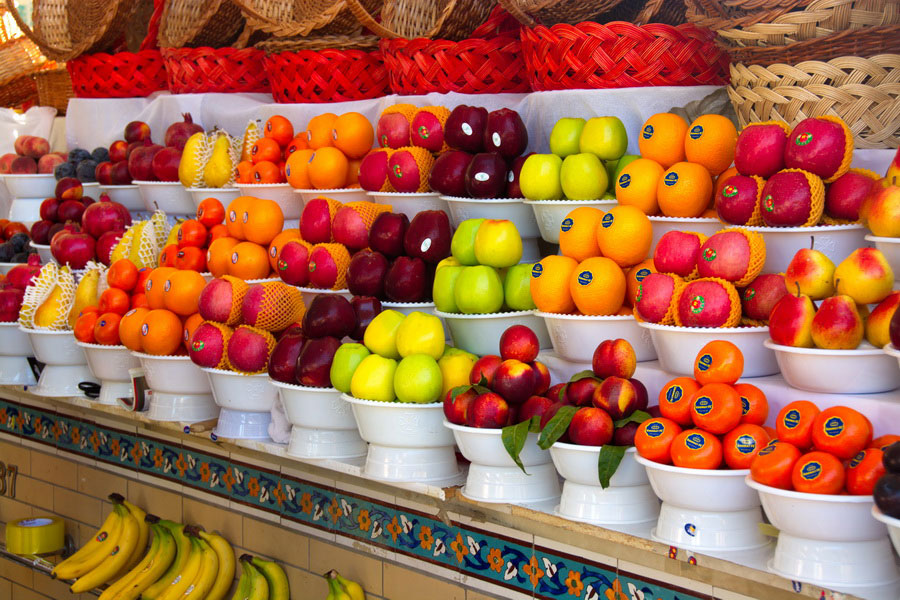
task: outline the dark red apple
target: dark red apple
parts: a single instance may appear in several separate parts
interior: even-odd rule
[[[363,250],[353,255],[348,267],[347,280],[349,292],[356,296],[373,296],[381,299],[384,293],[384,281],[390,264],[387,258],[380,253],[367,250]]]
[[[431,264],[436,264],[450,255],[450,247],[452,232],[449,218],[445,212],[440,210],[428,210],[417,213],[410,223],[404,237],[404,248],[407,256],[419,258]]]
[[[335,294],[318,294],[313,299],[303,317],[303,333],[308,338],[317,338],[332,336],[339,339],[352,333],[356,327],[356,315],[348,299],[341,295]]]
[[[422,301],[426,295],[426,289],[428,281],[426,265],[422,259],[405,256],[395,258],[385,276],[384,289],[386,298],[395,302],[417,302]]]
[[[369,324],[382,310],[382,305],[380,299],[370,296],[354,296],[350,302],[356,316],[357,326],[349,336],[356,341],[362,341],[366,330]]]
[[[518,112],[508,108],[502,108],[488,114],[483,137],[483,144],[486,151],[497,152],[506,158],[512,158],[521,155],[525,150],[528,144],[528,133],[525,125]]]
[[[450,150],[440,155],[435,162],[429,176],[429,185],[435,191],[447,196],[466,197],[466,181],[465,174],[473,155],[461,150]]]
[[[270,356],[268,364],[268,374],[272,379],[283,383],[296,384],[297,380],[297,361],[306,339],[299,328],[292,328],[281,335]]]
[[[472,153],[481,152],[484,147],[483,137],[489,111],[482,107],[459,105],[452,110],[444,126],[445,140],[450,147]]]
[[[394,258],[403,254],[404,242],[405,235],[410,223],[408,216],[403,213],[382,212],[373,222],[369,232],[368,246],[373,250],[379,252],[388,258]]]
[[[526,159],[534,153],[530,153],[526,155],[517,157],[513,160],[507,175],[506,198],[522,198],[523,196],[520,186],[519,177],[522,167]]]
[[[84,204],[79,200],[66,200],[61,202],[57,212],[58,220],[65,222],[66,221],[71,221],[80,222],[83,215],[86,209]]]
[[[330,370],[334,355],[341,344],[340,338],[328,336],[319,338],[306,340],[297,358],[296,367],[296,382],[302,385],[312,387],[331,387]]]
[[[497,198],[505,194],[507,182],[507,166],[503,157],[499,153],[489,152],[474,155],[466,170],[466,193],[473,198]]]

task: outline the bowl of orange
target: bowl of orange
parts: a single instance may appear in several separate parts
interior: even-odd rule
[[[326,197],[337,201],[343,204],[352,202],[369,200],[368,193],[364,190],[360,188],[333,188],[331,189],[295,189],[294,192],[299,195],[303,204],[310,200],[320,197]]]
[[[111,405],[118,405],[118,398],[128,399],[133,397],[133,389],[130,370],[140,368],[140,361],[123,345],[105,345],[76,341],[77,345],[83,350],[88,366],[95,378],[99,380],[101,385],[100,394],[97,400],[100,404]]]
[[[46,397],[83,397],[83,393],[78,387],[79,382],[97,382],[88,368],[85,356],[77,344],[72,331],[65,331],[42,329],[28,329],[20,326],[20,331],[28,335],[36,359],[45,364],[37,384],[29,390],[33,394]]]
[[[478,218],[495,219],[505,219],[513,222],[522,238],[537,238],[541,236],[534,211],[520,198],[503,198],[481,199],[445,196],[440,197],[448,203],[450,218],[453,226],[458,227],[461,222],[470,219]]]
[[[223,206],[227,206],[233,200],[241,196],[243,192],[237,187],[231,188],[188,188],[194,202],[195,206],[199,206],[202,201],[208,198],[214,198],[220,202]]]
[[[99,189],[102,193],[106,193],[112,201],[121,204],[131,212],[137,212],[145,210],[145,205],[139,189],[137,185],[131,184],[129,185],[100,185]]]
[[[290,185],[286,183],[269,183],[251,184],[237,183],[236,185],[240,192],[240,196],[248,196],[250,197],[271,200],[277,203],[282,211],[284,219],[288,220],[299,219],[302,212],[302,203],[298,202]]]
[[[560,228],[567,215],[573,210],[582,206],[588,206],[604,210],[616,204],[615,199],[583,200],[526,200],[522,201],[533,210],[535,219],[542,238],[549,243],[558,244],[560,237]]]
[[[565,360],[580,363],[591,363],[597,340],[626,339],[634,349],[638,362],[657,360],[657,354],[648,331],[639,327],[634,316],[628,315],[590,316],[582,315],[549,313],[536,311],[535,315],[544,319],[555,352]]]
[[[144,181],[134,181],[140,192],[144,207],[148,211],[152,212],[160,210],[170,215],[188,215],[192,217],[196,214],[196,207],[190,193],[178,182]]]
[[[390,206],[392,212],[406,214],[410,221],[418,212],[432,210],[448,211],[448,203],[437,193],[411,193],[389,192],[371,192],[366,193],[371,201],[383,205]]]
[[[810,247],[810,238],[813,238],[814,247],[822,252],[837,265],[856,249],[870,245],[865,240],[866,229],[863,225],[856,223],[837,225],[820,225],[805,227],[782,227],[748,226],[744,228],[762,233],[766,248],[766,260],[762,272],[769,273],[784,272],[798,250]]]
[[[865,394],[887,392],[900,387],[900,372],[893,357],[888,353],[863,341],[857,349],[843,350],[792,347],[776,344],[770,339],[765,339],[764,346],[774,352],[778,365],[787,384],[795,388],[812,392],[835,394]]]
[[[454,346],[479,356],[497,353],[497,342],[505,330],[513,325],[520,324],[529,327],[537,336],[541,349],[551,349],[552,343],[545,321],[531,310],[478,314],[448,313],[435,309],[431,312],[440,318],[449,330]]]

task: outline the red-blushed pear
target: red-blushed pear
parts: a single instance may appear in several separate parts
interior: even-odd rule
[[[554,402],[545,396],[533,395],[526,400],[519,408],[518,415],[518,421],[524,421],[536,416],[540,418],[547,412]]]
[[[874,304],[880,302],[890,294],[893,288],[894,274],[890,265],[879,249],[864,247],[855,250],[837,266],[834,272],[836,294],[848,295],[856,304]]]
[[[889,327],[889,335],[891,344],[896,348],[900,349],[900,310],[897,310],[891,319]]]
[[[585,377],[571,382],[567,385],[565,394],[567,403],[577,406],[590,406],[596,389],[600,388],[601,382],[599,379],[592,377]]]
[[[895,183],[889,185],[886,180],[874,185],[869,195],[864,202],[860,209],[860,218],[869,228],[873,235],[883,237],[900,237],[900,176]],[[892,170],[896,168],[892,166]]]
[[[467,412],[467,418],[466,425],[470,427],[498,429],[505,426],[509,423],[510,407],[506,400],[498,394],[493,392],[487,392],[477,396],[472,403]]]
[[[824,349],[856,349],[863,338],[864,330],[863,321],[852,298],[845,295],[837,295],[823,300],[812,321],[811,328],[811,336],[816,347]]]
[[[627,379],[633,376],[636,366],[636,355],[632,346],[627,340],[619,338],[614,340],[604,340],[598,345],[593,354],[592,361],[592,370],[597,377],[602,378],[614,376]]]
[[[290,384],[296,384],[297,380],[296,373],[297,361],[306,339],[299,328],[295,328],[287,332],[283,333],[273,349],[267,365],[268,373],[273,380]]]
[[[634,413],[638,406],[638,391],[630,380],[614,376],[606,378],[594,392],[592,398],[593,406],[603,409],[615,420],[623,419]]]
[[[680,231],[671,231],[666,233],[660,238],[654,250],[653,263],[658,273],[674,274],[684,278],[695,272],[700,255],[700,249],[706,238],[702,234]]]
[[[468,413],[472,404],[479,394],[474,388],[468,388],[464,392],[457,394],[455,398],[453,396],[453,390],[449,390],[445,396],[443,402],[443,409],[445,417],[449,422],[458,425],[466,425]]]
[[[789,292],[795,294],[799,293],[807,295],[813,300],[821,300],[834,294],[834,283],[835,265],[825,254],[813,248],[815,238],[811,236],[812,243],[810,248],[803,248],[797,251],[786,269],[784,277],[785,283]]]
[[[607,412],[595,407],[582,407],[574,414],[568,429],[569,438],[573,444],[591,446],[602,446],[612,441],[614,430],[613,420]]]
[[[890,328],[893,317],[898,311],[898,306],[900,306],[900,291],[895,291],[890,294],[876,306],[865,320],[865,336],[867,341],[875,347],[882,348],[890,342]]]
[[[491,385],[491,389],[502,396],[509,404],[519,405],[529,398],[534,393],[536,385],[535,373],[529,364],[513,359],[502,361],[495,373]]]
[[[513,325],[506,329],[501,336],[499,341],[500,355],[504,360],[514,359],[524,362],[531,362],[536,359],[540,349],[539,341],[536,335],[531,329],[524,325]]]
[[[483,107],[460,105],[452,110],[444,126],[445,140],[450,147],[472,153],[477,153],[482,151],[484,147],[484,133],[489,112]]]
[[[772,309],[783,296],[789,294],[785,281],[785,277],[779,274],[761,274],[752,281],[741,293],[742,312],[748,318],[756,321],[767,322]]]
[[[786,346],[812,348],[814,344],[811,331],[812,323],[816,313],[815,307],[811,299],[805,295],[785,294],[774,306],[769,316],[769,334],[774,343]]]
[[[502,362],[501,357],[496,355],[485,355],[477,360],[472,367],[469,378],[470,383],[474,385],[481,384],[483,378],[485,383],[489,388],[491,386],[496,372]]]

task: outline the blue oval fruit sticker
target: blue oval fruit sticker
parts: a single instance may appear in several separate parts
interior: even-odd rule
[[[843,432],[844,426],[843,420],[838,417],[831,417],[825,422],[824,427],[824,431],[826,435],[830,437],[834,437],[839,435]]]
[[[713,407],[713,403],[710,397],[706,396],[701,396],[694,401],[694,405],[693,407],[696,412],[701,415],[705,415],[709,414]]]
[[[567,232],[573,227],[574,223],[573,219],[567,216],[562,222],[560,228],[562,232]]]
[[[646,426],[645,431],[648,437],[656,438],[660,436],[664,432],[665,428],[663,424],[657,421],[658,422],[651,422]]]
[[[735,447],[739,453],[746,454],[751,454],[756,448],[756,441],[751,435],[740,435],[735,442]]]
[[[665,175],[664,180],[665,185],[669,187],[673,186],[677,183],[678,179],[678,174],[674,172],[670,172]]]
[[[800,413],[796,409],[792,409],[787,412],[784,416],[782,422],[786,428],[791,429],[796,428],[800,423]]]
[[[610,213],[607,213],[602,217],[601,224],[603,228],[608,228],[613,224],[614,220],[614,215]]]
[[[667,389],[666,394],[666,398],[667,402],[671,403],[675,403],[679,401],[683,396],[683,388],[679,385],[674,385]]]
[[[653,136],[654,130],[653,126],[649,124],[645,126],[643,130],[642,135],[644,139],[649,139]]]
[[[702,372],[707,371],[710,367],[712,363],[712,356],[709,354],[704,354],[699,357],[697,364],[698,369]]]
[[[620,187],[623,188],[627,188],[630,184],[631,179],[629,174],[626,173],[621,175],[618,181]]]
[[[705,438],[700,434],[696,433],[692,433],[686,437],[685,442],[688,448],[695,450],[701,449],[705,444]]]
[[[804,480],[811,481],[817,478],[821,474],[822,470],[821,464],[817,461],[810,461],[804,465],[801,469],[801,476]]]
[[[700,138],[703,132],[703,128],[699,125],[696,125],[690,129],[689,136],[695,140]]]
[[[583,271],[578,274],[577,280],[580,285],[589,285],[593,278],[593,274],[589,271]]]
[[[533,278],[537,278],[541,276],[543,270],[543,266],[539,263],[537,263],[533,265],[531,273]]]

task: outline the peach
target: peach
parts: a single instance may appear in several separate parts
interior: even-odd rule
[[[614,425],[611,417],[606,411],[595,407],[583,407],[576,412],[573,417],[568,429],[569,438],[574,444],[593,446],[601,446],[610,442],[614,434]]]
[[[493,392],[488,392],[477,396],[472,403],[467,413],[467,419],[466,424],[471,427],[486,428],[502,428],[508,424],[510,415],[510,407],[506,400],[498,394]]]
[[[469,380],[471,384],[476,385],[480,384],[482,385],[491,386],[496,372],[503,360],[498,355],[485,355],[475,362],[471,370]]]
[[[505,360],[513,359],[525,362],[531,362],[536,359],[540,349],[540,344],[536,335],[531,329],[524,325],[513,325],[505,330],[501,336],[499,344],[500,350],[500,356]]]
[[[50,152],[50,146],[48,141],[43,138],[35,136],[30,136],[30,139],[24,142],[23,147],[24,151],[23,154],[37,160]]]
[[[0,174],[8,174],[12,172],[11,169],[12,162],[16,159],[18,155],[13,153],[8,153],[0,156]]]
[[[595,390],[592,399],[593,405],[606,411],[616,421],[630,416],[638,408],[638,391],[631,381],[620,377],[612,376],[605,379],[601,385]]]
[[[569,383],[566,388],[566,399],[567,403],[577,406],[590,406],[596,389],[600,387],[601,381],[593,377],[585,377]]]
[[[49,174],[53,173],[56,166],[65,162],[67,162],[57,154],[46,154],[41,156],[37,164],[37,172],[43,174]]]
[[[598,345],[593,354],[592,363],[592,369],[595,375],[600,378],[615,376],[627,379],[631,378],[636,368],[636,356],[633,348],[627,340],[626,339],[605,340]]]
[[[10,172],[13,174],[33,174],[37,173],[37,163],[34,158],[26,156],[18,156],[10,163]]]
[[[463,392],[459,394],[454,398],[452,389],[447,392],[443,402],[443,407],[444,415],[450,423],[461,425],[465,425],[467,421],[467,416],[473,401],[477,398],[478,394],[476,390],[470,387]]]
[[[549,370],[545,364],[534,360],[530,365],[534,371],[536,381],[535,394],[543,394],[550,388],[551,378]]]
[[[16,138],[14,142],[14,152],[18,155],[25,155],[25,146],[29,139],[35,136],[23,135]]]
[[[502,361],[495,374],[491,386],[492,390],[499,394],[511,404],[519,405],[529,398],[534,392],[536,385],[535,372],[529,364],[513,359]]]

